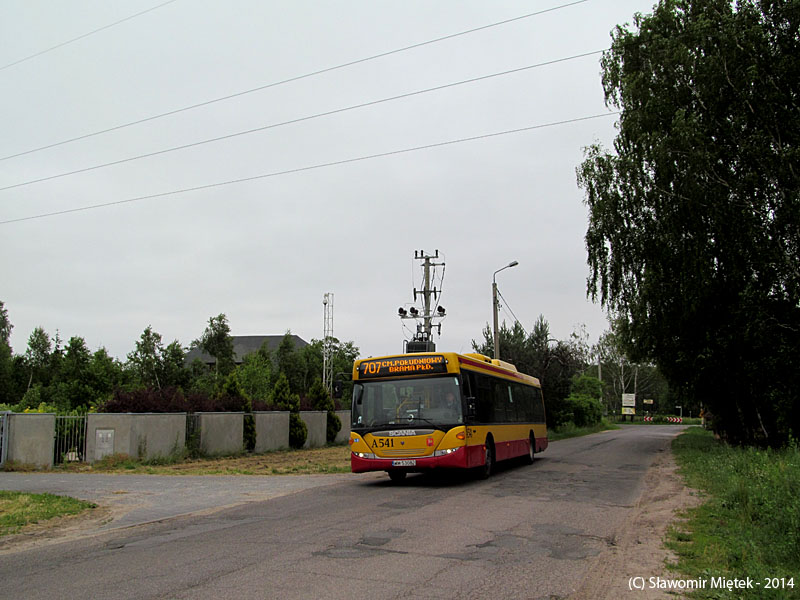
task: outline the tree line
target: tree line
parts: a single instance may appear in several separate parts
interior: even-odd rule
[[[800,12],[796,1],[750,0],[661,0],[650,15],[636,15],[632,26],[620,26],[613,32],[611,49],[602,56],[602,80],[607,105],[619,111],[618,133],[610,150],[597,145],[589,147],[577,173],[589,212],[586,242],[590,272],[587,291],[614,315],[621,345],[632,359],[656,363],[673,388],[703,404],[718,434],[733,443],[779,446],[800,435],[800,273],[800,60]]]
[[[201,336],[186,348],[177,340],[165,345],[162,336],[151,326],[146,327],[124,362],[110,356],[104,347],[92,352],[82,337],[73,335],[65,344],[57,331],[53,338],[40,326],[30,334],[26,350],[15,354],[10,345],[11,322],[4,304],[0,300],[0,410],[45,410],[62,413],[93,410],[109,412],[182,412],[228,410],[244,411],[278,409],[334,409],[333,402],[319,380],[323,366],[323,340],[313,340],[304,348],[296,348],[290,331],[286,333],[274,352],[265,344],[257,351],[247,355],[237,364],[227,317],[223,314],[211,317]],[[342,342],[333,338],[327,341],[331,346],[334,372],[350,373],[359,351],[353,342]],[[212,369],[199,359],[186,363],[186,353],[195,346],[215,359]]]

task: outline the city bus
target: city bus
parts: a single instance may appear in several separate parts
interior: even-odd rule
[[[521,373],[511,364],[478,354],[436,353],[412,353],[358,360],[354,364],[350,443],[352,472],[386,471],[393,481],[402,480],[409,472],[422,472],[439,468],[472,469],[487,478],[498,461],[522,456],[531,464],[536,454],[545,450],[548,444],[543,401],[539,379]]]

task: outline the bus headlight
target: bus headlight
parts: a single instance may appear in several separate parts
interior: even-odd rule
[[[354,452],[353,454],[359,458],[366,459],[375,459],[376,457],[374,453],[368,453]]]
[[[437,450],[434,452],[434,456],[436,457],[448,455],[458,450],[458,448],[453,448],[451,449],[447,449]]]

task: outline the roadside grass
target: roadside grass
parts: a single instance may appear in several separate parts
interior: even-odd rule
[[[261,454],[242,454],[230,456],[189,458],[181,457],[168,457],[149,460],[139,460],[124,454],[111,455],[91,464],[81,463],[71,463],[57,466],[56,470],[71,472],[88,472],[121,474],[186,475],[268,475],[350,473],[350,453],[348,445],[331,445],[327,447],[295,450],[283,449]]]
[[[49,494],[37,494],[9,491],[0,491],[0,536],[17,533],[24,526],[48,520],[57,517],[76,514],[97,506],[91,503],[64,496]]]
[[[560,427],[552,429],[548,429],[548,437],[549,441],[555,441],[570,438],[588,435],[607,430],[619,429],[620,427],[603,419],[598,423],[594,425],[586,427],[576,427],[573,423],[568,423]]]
[[[688,595],[693,598],[800,598],[800,449],[796,445],[777,451],[752,448],[731,447],[715,439],[711,433],[694,426],[675,439],[671,445],[681,472],[689,486],[703,493],[704,503],[686,512],[686,521],[669,532],[667,546],[678,555],[674,568],[681,577],[708,580],[707,589],[694,591]],[[711,577],[734,579],[752,578],[754,589],[743,590],[711,589]],[[778,583],[777,589],[766,589],[770,583]]]

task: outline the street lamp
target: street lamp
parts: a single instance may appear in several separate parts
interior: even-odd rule
[[[508,268],[517,266],[519,263],[515,260],[493,273],[493,282],[492,286],[493,298],[493,314],[494,336],[494,359],[500,359],[499,344],[498,313],[499,308],[496,278],[495,280],[496,274]]]

